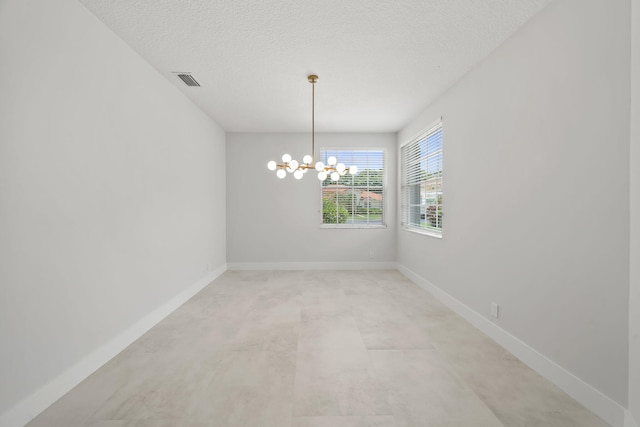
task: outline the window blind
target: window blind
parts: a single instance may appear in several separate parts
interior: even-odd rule
[[[424,134],[403,146],[401,150],[401,222],[404,229],[438,236],[442,236],[442,223],[443,207],[442,203],[443,159],[443,134],[442,123],[440,122]]]
[[[358,172],[354,176],[348,173],[335,182],[329,178],[322,182],[321,188],[322,194],[322,224],[331,227],[340,227],[351,228],[385,226],[384,211],[385,156],[383,150],[322,149],[321,154],[321,161],[326,164],[329,157],[334,156],[348,167],[354,165],[358,167]]]

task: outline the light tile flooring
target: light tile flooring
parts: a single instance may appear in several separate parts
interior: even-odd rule
[[[37,417],[27,426],[158,427],[234,426],[315,427],[460,427],[527,426],[592,427],[608,425],[396,271],[274,272],[230,272],[226,273]]]

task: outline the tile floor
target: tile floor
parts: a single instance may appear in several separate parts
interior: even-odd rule
[[[396,271],[348,271],[322,272],[327,281],[318,280],[319,272],[303,271],[246,272],[228,271],[32,421],[28,426],[155,427],[237,426],[256,427],[467,427],[520,426],[597,427],[608,425]]]

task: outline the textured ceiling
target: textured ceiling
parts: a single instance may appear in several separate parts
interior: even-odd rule
[[[310,130],[311,86],[305,77],[312,72],[319,75],[316,91],[316,131],[321,132],[393,132],[398,130],[547,4],[552,0],[325,0],[315,2],[297,0],[79,0],[94,14],[227,131],[258,132],[294,132]],[[202,86],[198,88],[185,87],[173,72],[191,72]]]

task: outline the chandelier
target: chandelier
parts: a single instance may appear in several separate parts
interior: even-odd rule
[[[295,179],[300,179],[306,174],[309,169],[315,169],[319,180],[324,181],[329,177],[332,181],[337,182],[340,178],[348,173],[354,175],[358,173],[358,168],[354,165],[347,168],[344,163],[339,163],[335,156],[330,156],[327,160],[327,165],[320,161],[313,165],[315,150],[315,84],[318,79],[318,75],[309,75],[308,80],[312,85],[312,144],[311,155],[305,155],[301,162],[296,161],[289,153],[282,156],[282,163],[279,164],[275,161],[268,161],[267,168],[272,171],[276,171],[277,178],[284,179],[288,173],[292,173]]]

